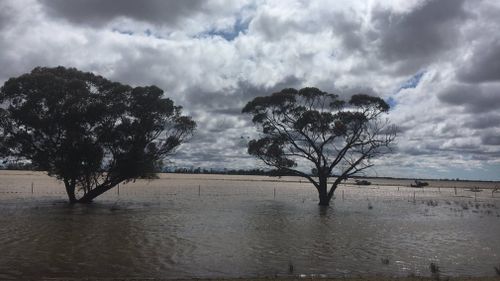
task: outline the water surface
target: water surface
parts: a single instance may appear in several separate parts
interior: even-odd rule
[[[414,189],[406,187],[384,186],[359,187],[346,185],[339,189],[331,207],[324,209],[317,207],[316,193],[311,186],[303,182],[277,182],[275,178],[210,178],[183,176],[165,176],[160,180],[151,182],[139,181],[109,192],[90,205],[67,205],[62,187],[54,180],[38,175],[18,175],[10,176],[3,174],[0,178],[0,279],[17,278],[174,278],[281,276],[285,275],[368,276],[378,274],[389,276],[430,275],[429,266],[431,262],[439,264],[442,275],[492,276],[500,262],[500,202],[488,189],[478,194],[461,189],[456,196],[453,189]],[[30,182],[34,182],[33,195]]]

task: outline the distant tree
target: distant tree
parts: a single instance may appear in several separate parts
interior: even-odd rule
[[[268,165],[274,168],[283,175],[294,175],[307,178],[315,187],[319,193],[319,205],[328,205],[337,187],[342,180],[371,166],[371,159],[381,153],[386,152],[395,138],[395,128],[386,121],[381,120],[381,115],[389,110],[389,105],[380,98],[362,94],[355,95],[347,102],[342,100],[336,95],[323,92],[316,88],[304,88],[300,90],[286,89],[268,96],[258,97],[251,101],[243,108],[243,113],[253,114],[253,122],[261,129],[261,137],[255,140],[251,140],[248,145],[248,153],[258,158]],[[304,172],[300,165],[308,165],[314,176]],[[328,178],[338,175],[328,189]]]
[[[0,90],[1,119],[0,124],[0,150],[6,156],[30,160],[34,167],[45,171],[63,182],[70,202],[90,202],[95,198],[120,183],[143,177],[151,177],[160,169],[162,159],[172,153],[177,147],[191,136],[197,124],[189,117],[181,115],[181,107],[175,106],[172,100],[163,97],[163,91],[155,86],[143,87],[133,87],[110,81],[100,76],[64,67],[49,68],[37,67],[32,72],[8,80]]]

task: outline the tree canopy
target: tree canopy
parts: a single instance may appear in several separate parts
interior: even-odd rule
[[[295,175],[305,177],[315,186],[319,193],[320,205],[328,205],[336,189],[341,181],[372,166],[371,158],[388,151],[395,138],[395,127],[380,118],[389,110],[389,106],[382,98],[361,94],[354,95],[347,101],[340,99],[338,95],[324,92],[316,88],[305,88],[298,90],[289,88],[266,96],[257,97],[246,104],[242,111],[253,116],[252,122],[260,128],[261,136],[257,139],[251,140],[248,145],[248,153],[260,159],[267,165],[275,168],[278,174],[287,175]],[[310,168],[314,175],[305,171],[304,167]],[[328,179],[335,176],[335,180],[329,184]]]
[[[192,135],[196,125],[190,117],[181,115],[181,106],[175,106],[172,100],[163,97],[164,92],[156,86],[140,87],[133,87],[110,81],[100,76],[70,68],[59,67],[53,68],[37,67],[29,73],[8,80],[0,90],[0,154],[30,160],[33,166],[46,171],[51,175],[64,182],[70,202],[88,202],[120,183],[143,177],[149,177],[161,168],[161,161]],[[81,191],[82,196],[78,199],[75,191]]]

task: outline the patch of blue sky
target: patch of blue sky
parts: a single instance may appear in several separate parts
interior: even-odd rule
[[[420,71],[414,75],[406,81],[399,87],[398,91],[403,89],[416,88],[419,84],[422,78],[425,73],[425,71]]]
[[[139,31],[135,32],[131,30],[117,28],[113,28],[112,31],[121,34],[131,36],[141,36],[152,37],[158,39],[164,39],[163,37],[157,34],[153,31],[150,29],[146,29],[142,32]]]
[[[115,32],[122,34],[131,36],[134,35],[134,32],[130,30],[122,30],[117,28],[113,28],[112,31]]]
[[[217,36],[222,38],[226,40],[227,41],[232,41],[239,36],[240,33],[244,33],[247,31],[249,24],[249,20],[243,21],[241,19],[237,19],[232,28],[228,30],[212,30],[203,33],[196,37],[203,37],[207,36],[212,37]]]
[[[399,86],[395,93],[396,94],[400,92],[401,90],[406,89],[416,88],[419,84],[422,78],[426,72],[424,71],[419,71]],[[397,105],[397,100],[392,96],[385,100],[393,110]]]
[[[392,110],[395,106],[396,108],[397,102],[393,97],[389,97],[386,101],[387,103],[390,107]]]
[[[147,29],[143,31],[143,35],[145,35],[147,37],[152,37],[158,39],[165,39],[165,37],[156,33],[150,29]]]

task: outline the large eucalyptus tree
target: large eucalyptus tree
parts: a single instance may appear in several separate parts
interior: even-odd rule
[[[324,92],[316,88],[304,88],[300,90],[292,89],[285,89],[268,96],[257,97],[251,101],[243,108],[243,112],[253,115],[253,123],[260,128],[261,135],[259,139],[251,140],[248,145],[248,153],[258,158],[268,165],[275,168],[277,173],[281,175],[294,175],[306,178],[314,185],[319,194],[319,205],[328,205],[341,181],[372,166],[371,159],[380,154],[389,151],[391,143],[395,140],[395,128],[381,117],[389,110],[389,105],[381,98],[362,94],[354,95],[347,101],[341,100],[337,95]],[[304,166],[310,168],[314,173],[305,172]]]
[[[181,115],[181,107],[175,106],[172,100],[163,97],[164,92],[155,86],[143,87],[133,87],[110,81],[100,76],[70,68],[59,67],[53,68],[38,67],[29,73],[8,80],[0,90],[0,155],[29,160],[36,169],[44,170],[63,182],[70,202],[90,202],[95,198],[120,183],[143,177],[149,177],[161,168],[161,161],[191,136],[196,126],[190,117]]]

